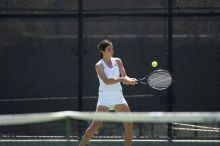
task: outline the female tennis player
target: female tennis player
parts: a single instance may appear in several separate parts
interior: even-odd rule
[[[115,110],[117,112],[130,112],[129,106],[128,105],[124,97],[122,92],[122,88],[120,82],[122,82],[125,84],[129,85],[133,85],[137,84],[137,80],[135,78],[131,78],[127,76],[122,62],[120,58],[114,58],[113,55],[113,46],[111,41],[105,39],[101,41],[98,45],[99,52],[100,54],[101,60],[96,63],[95,67],[96,71],[99,81],[100,84],[99,89],[99,94],[98,101],[96,109],[96,112],[107,112],[111,110]],[[80,146],[85,146],[89,141],[97,130],[98,130],[102,123],[101,121],[93,121],[92,123],[86,131],[80,143]],[[133,124],[130,122],[125,122],[123,123],[125,130],[125,146],[131,146],[132,139],[133,135]]]

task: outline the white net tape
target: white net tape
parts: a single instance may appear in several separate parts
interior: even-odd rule
[[[60,112],[42,113],[22,114],[0,115],[0,125],[16,125],[33,123],[48,122],[62,120],[67,118],[81,120],[97,120],[101,121],[118,122],[139,122],[160,123],[176,123],[180,122],[185,123],[189,122],[193,123],[197,122],[198,123],[203,123],[220,122],[220,112],[137,112],[125,113],[121,112],[119,113],[115,113],[97,112],[99,113],[91,112],[85,112],[67,111],[64,111]]]

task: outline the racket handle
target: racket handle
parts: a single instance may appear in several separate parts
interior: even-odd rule
[[[137,80],[140,81],[147,79],[146,78],[146,77],[139,79]]]
[[[146,85],[148,83],[143,82],[139,80],[138,79],[138,83],[140,83]]]

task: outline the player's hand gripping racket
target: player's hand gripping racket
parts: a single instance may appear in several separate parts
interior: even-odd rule
[[[166,89],[171,85],[172,81],[172,77],[169,71],[160,69],[158,70],[156,70],[152,72],[146,76],[138,80],[138,83],[146,85],[148,85],[154,89],[159,90],[164,90]]]

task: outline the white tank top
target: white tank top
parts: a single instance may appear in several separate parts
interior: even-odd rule
[[[108,66],[107,65],[103,60],[102,58],[99,62],[104,66],[104,72],[108,79],[109,78],[118,78],[120,75],[119,68],[117,62],[116,63],[115,58],[111,57],[112,66],[114,67],[111,68]],[[107,85],[104,83],[102,79],[98,76],[99,82],[100,83],[99,88],[99,93],[103,92],[107,93],[112,92],[118,92],[122,91],[122,88],[120,82],[115,84]]]

